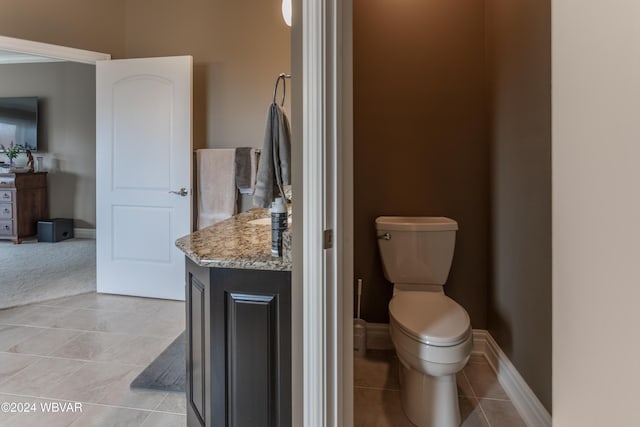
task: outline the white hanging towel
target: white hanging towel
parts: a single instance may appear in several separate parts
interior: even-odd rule
[[[197,228],[201,229],[233,216],[236,212],[236,201],[237,193],[235,179],[235,148],[229,149],[203,149],[197,150],[198,186],[198,213]]]

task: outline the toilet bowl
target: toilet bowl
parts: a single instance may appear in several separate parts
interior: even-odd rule
[[[443,287],[448,275],[453,255],[457,223],[449,218],[437,217],[380,217],[375,220],[385,277],[394,284],[394,293],[389,305],[390,329],[391,338],[400,362],[401,404],[408,418],[419,427],[458,427],[460,423],[456,379],[456,375],[467,363],[472,347],[472,331],[468,314],[461,306],[444,294]]]

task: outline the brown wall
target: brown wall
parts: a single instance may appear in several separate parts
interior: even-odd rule
[[[124,58],[125,38],[124,26],[125,22],[124,9],[125,0],[58,0],[54,1],[38,0],[3,0],[1,4],[2,10],[0,14],[0,35],[48,43],[111,54],[115,58]]]
[[[245,0],[241,2],[230,0],[186,0],[177,2],[173,0],[126,0],[126,57],[139,57],[181,55],[187,54],[194,56],[194,147],[209,147],[262,146],[267,109],[271,101],[275,79],[281,72],[290,72],[290,30],[281,18],[281,0]]]
[[[281,0],[246,0],[242,2],[227,0],[212,1],[196,0],[173,1],[167,0],[62,0],[54,2],[39,0],[8,0],[3,3],[3,12],[0,16],[0,35],[108,53],[114,58],[190,55],[194,57],[194,148],[211,147],[262,146],[267,107],[271,101],[274,82],[279,73],[290,72],[290,29],[284,24],[281,14]]]
[[[194,148],[212,147],[262,146],[267,109],[271,101],[275,79],[281,72],[290,72],[290,31],[281,17],[281,0],[247,0],[240,2],[229,0],[208,1],[196,0],[173,1],[161,0],[62,0],[54,2],[42,0],[7,0],[2,3],[3,12],[0,16],[0,35],[108,53],[115,59],[123,58],[181,55],[194,56],[193,118]],[[78,195],[73,204],[95,206],[95,191],[89,196]],[[290,103],[292,92],[289,83],[286,107]],[[93,224],[95,219],[86,218],[87,224]]]
[[[489,146],[486,134],[484,56],[484,4],[475,0],[390,2],[383,0],[355,0],[354,7],[354,201],[355,277],[363,277],[365,286],[362,307],[362,316],[371,323],[388,321],[387,308],[393,286],[384,279],[378,254],[374,220],[378,215],[440,215],[452,217],[459,223],[454,261],[445,292],[467,309],[474,328],[486,328],[486,306],[489,264]]]
[[[550,2],[497,0],[475,1],[388,2],[356,0],[354,7],[354,84],[355,276],[364,278],[363,317],[371,322],[386,322],[392,287],[383,277],[373,223],[377,215],[446,215],[460,222],[452,271],[444,291],[468,310],[474,328],[488,329],[547,409],[551,410],[551,167]]]
[[[552,341],[551,282],[551,16],[549,1],[528,0],[515,2],[508,0],[486,0],[487,20],[488,72],[490,92],[490,109],[492,141],[492,202],[493,279],[489,286],[488,329],[546,408],[551,411],[551,345]]]

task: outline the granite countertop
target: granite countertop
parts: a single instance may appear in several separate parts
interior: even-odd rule
[[[194,262],[201,266],[208,267],[265,270],[292,271],[292,265],[290,257],[271,257],[271,227],[270,221],[265,225],[248,223],[252,220],[271,217],[267,208],[255,208],[178,239],[175,245],[181,250]]]

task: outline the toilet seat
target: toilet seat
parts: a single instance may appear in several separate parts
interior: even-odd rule
[[[449,347],[459,345],[469,338],[471,327],[468,314],[460,305],[442,293],[432,292],[420,292],[404,291],[395,294],[389,304],[389,312],[392,322],[406,335],[414,340],[433,347]]]

